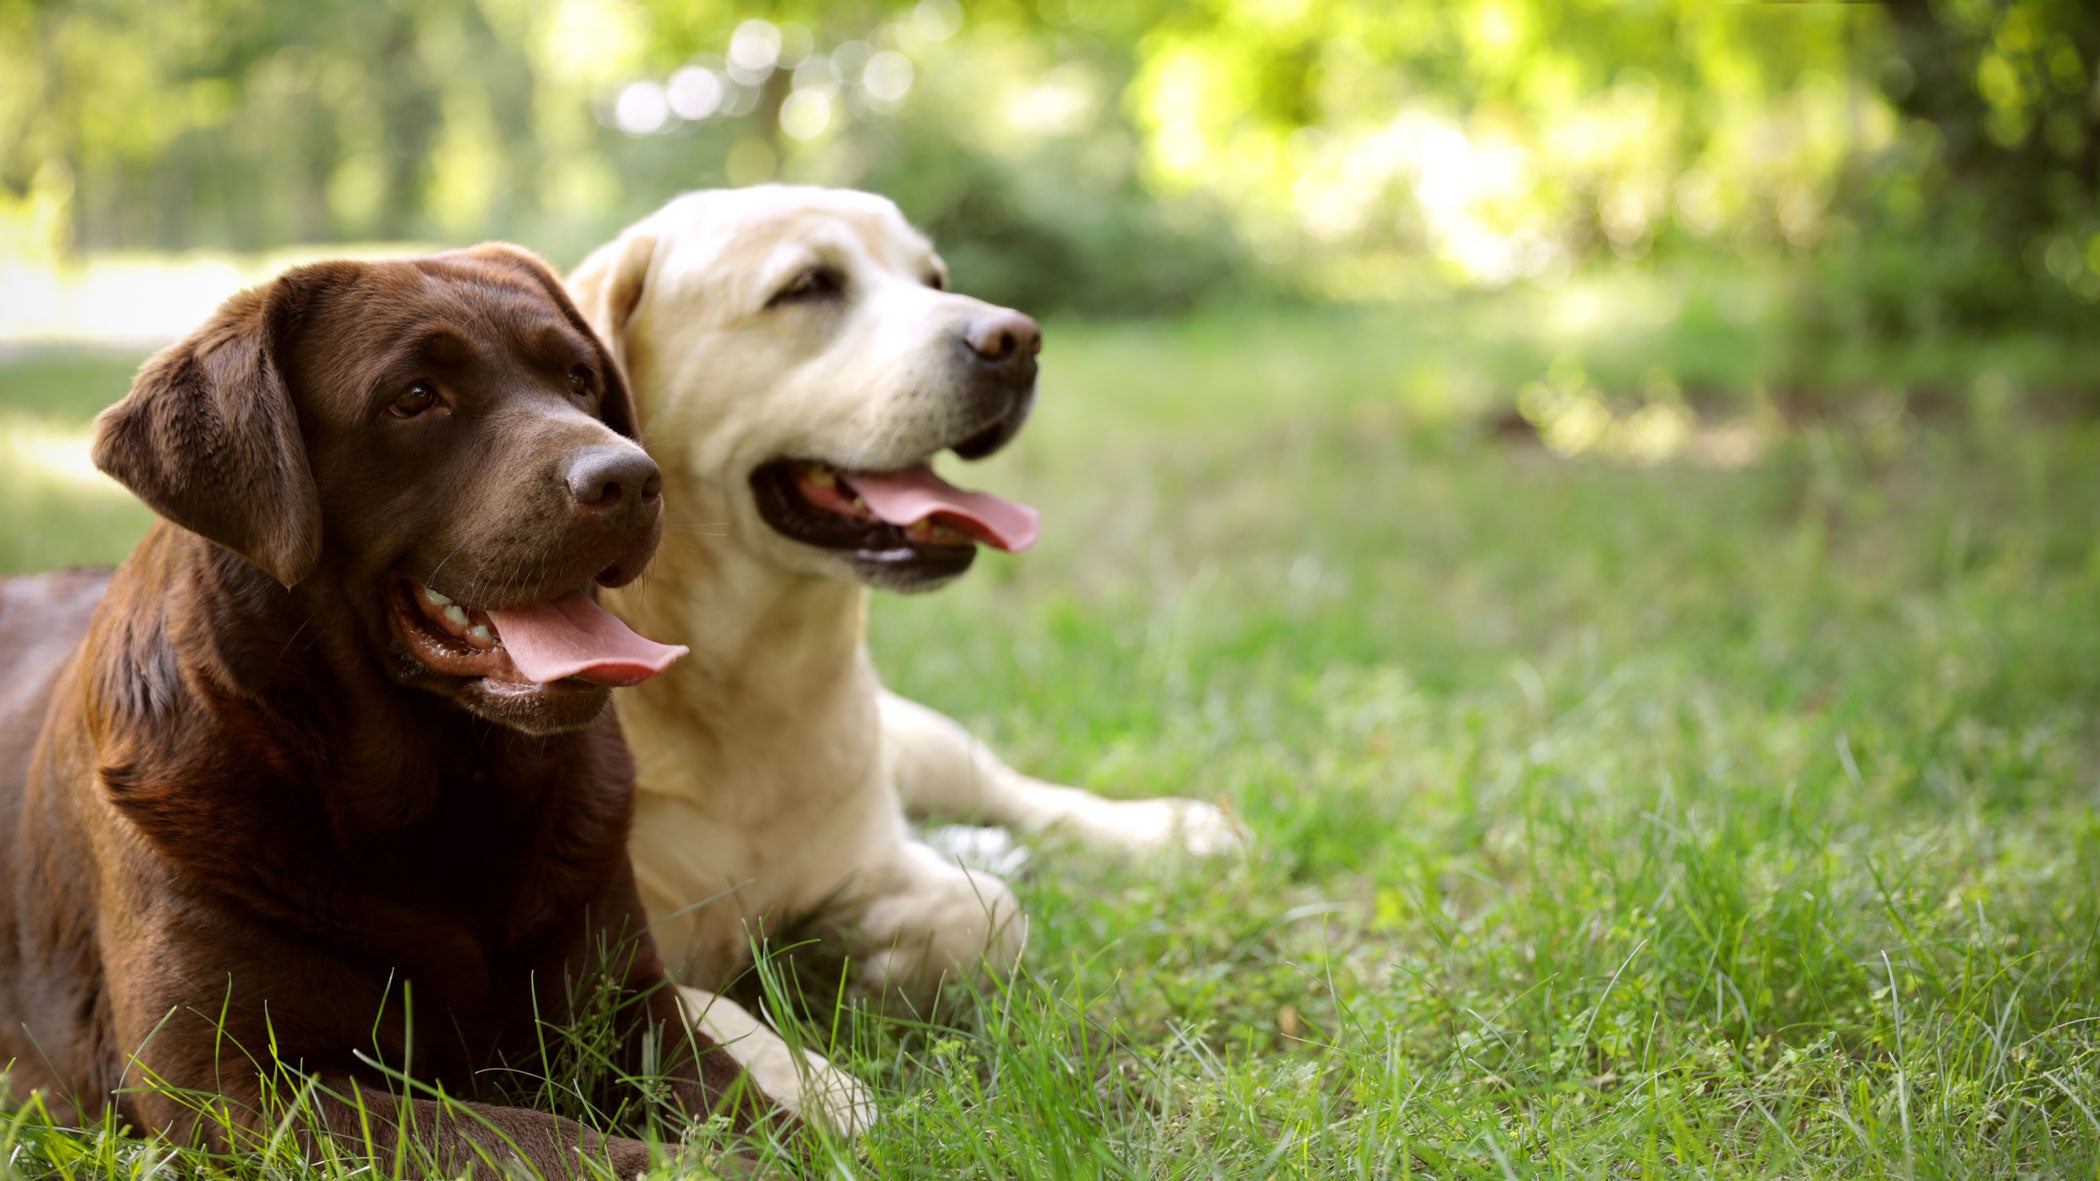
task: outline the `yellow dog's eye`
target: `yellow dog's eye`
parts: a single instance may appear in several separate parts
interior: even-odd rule
[[[593,373],[589,367],[579,364],[571,369],[567,375],[567,384],[571,393],[580,396],[588,394],[591,390]]]
[[[436,391],[428,382],[419,380],[411,383],[389,406],[389,412],[398,418],[409,418],[421,414],[436,405],[439,400]]]
[[[768,307],[786,302],[821,298],[841,293],[844,285],[843,275],[829,267],[813,267],[800,273],[769,300]]]

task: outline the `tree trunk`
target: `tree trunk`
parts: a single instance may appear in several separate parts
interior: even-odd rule
[[[383,66],[375,80],[381,99],[381,120],[385,135],[385,163],[376,229],[384,238],[401,239],[413,237],[420,228],[430,172],[430,149],[441,115],[440,99],[417,51],[417,30],[414,16],[404,8],[392,12],[381,58]]]

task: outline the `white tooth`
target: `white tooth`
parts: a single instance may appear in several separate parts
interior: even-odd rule
[[[860,496],[856,495],[850,501],[851,506],[857,509],[866,509],[865,503]]]
[[[827,468],[816,467],[809,470],[807,477],[814,486],[826,488],[833,487],[836,483],[836,474]]]
[[[443,614],[446,620],[456,627],[465,628],[468,623],[468,614],[464,609],[456,605],[447,605],[444,609]]]
[[[425,586],[423,592],[428,600],[434,605],[442,608],[452,604],[452,599]]]
[[[467,630],[467,636],[474,641],[486,645],[493,645],[494,641],[493,634],[487,625],[477,624]]]

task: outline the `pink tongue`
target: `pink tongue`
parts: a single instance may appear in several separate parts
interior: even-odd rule
[[[516,670],[534,683],[546,684],[573,676],[601,686],[627,686],[647,680],[687,653],[686,647],[660,644],[638,635],[582,593],[574,593],[547,603],[523,609],[487,611]]]
[[[852,473],[844,477],[879,519],[896,526],[908,526],[933,516],[1003,551],[1014,552],[1027,548],[1038,538],[1039,514],[1033,509],[989,494],[959,489],[939,478],[927,464],[890,473]]]

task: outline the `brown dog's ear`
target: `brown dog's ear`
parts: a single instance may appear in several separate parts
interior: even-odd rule
[[[623,365],[627,364],[626,332],[629,319],[639,303],[659,243],[654,235],[635,229],[592,252],[569,277],[568,283],[580,308]]]
[[[277,338],[291,321],[294,296],[289,276],[229,298],[202,328],[146,361],[127,396],[97,417],[92,453],[94,463],[167,519],[245,558],[288,588],[307,578],[318,560],[321,525],[317,490],[307,460],[298,418],[276,352]]]
[[[502,242],[488,242],[456,253],[505,266],[529,276],[554,302],[571,324],[591,340],[600,355],[600,368],[605,374],[605,396],[601,402],[602,419],[627,438],[639,440],[638,417],[624,371],[624,358],[617,347],[608,347],[608,337],[598,331],[579,309],[557,275],[541,257],[525,248]]]

